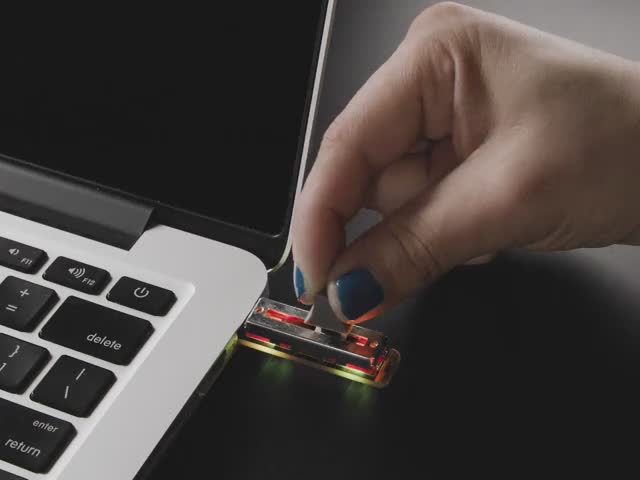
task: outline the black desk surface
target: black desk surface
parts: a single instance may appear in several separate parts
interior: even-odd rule
[[[615,478],[614,472],[640,432],[633,420],[640,408],[640,250],[616,249],[607,251],[558,254],[510,254],[487,266],[462,269],[447,276],[435,286],[369,325],[386,332],[402,353],[402,365],[389,390],[379,391],[245,348],[240,349],[163,459],[150,480],[201,479],[298,479],[478,478],[482,474],[505,474],[518,479],[537,470],[540,477],[576,478],[578,471],[592,473],[606,461],[603,446],[622,444],[615,461],[605,463],[607,474],[599,478]],[[319,118],[319,134],[365,80],[396,46],[414,15],[429,2],[422,0],[339,0]],[[467,2],[626,56],[638,58],[637,25],[640,3],[631,1],[595,2],[536,2],[525,0],[476,0]],[[273,296],[285,299],[290,296],[290,275],[286,269],[273,280]],[[632,433],[631,440],[621,440],[619,429]]]
[[[571,255],[510,254],[487,266],[461,269],[447,276],[434,287],[371,323],[389,334],[403,355],[401,367],[391,386],[382,392],[242,347],[165,456],[151,480],[184,478],[285,479],[407,478],[417,472],[448,478],[464,472],[487,473],[530,472],[533,465],[557,468],[554,452],[564,458],[566,471],[575,473],[575,466],[566,456],[568,446],[609,443],[616,439],[597,433],[602,424],[625,425],[624,417],[640,408],[637,386],[640,379],[640,298],[628,298],[611,279],[600,279],[597,266],[576,261]],[[578,463],[583,470],[591,464]]]

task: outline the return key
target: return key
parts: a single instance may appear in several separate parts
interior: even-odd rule
[[[0,459],[22,468],[39,473],[46,473],[76,434],[76,430],[70,423],[13,403],[0,398]]]

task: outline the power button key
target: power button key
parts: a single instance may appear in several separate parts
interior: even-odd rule
[[[107,295],[107,300],[156,316],[164,316],[171,308],[176,300],[176,296],[172,291],[159,287],[128,277],[122,277],[115,285]]]

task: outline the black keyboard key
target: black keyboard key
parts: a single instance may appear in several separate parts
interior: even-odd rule
[[[0,324],[21,331],[33,331],[35,328],[58,300],[58,296],[53,290],[15,277],[9,276],[0,285]]]
[[[22,477],[19,477],[15,475],[0,469],[0,480],[26,480]]]
[[[156,316],[163,316],[167,313],[176,301],[176,296],[172,291],[133,279],[129,277],[122,277],[111,290],[107,295],[107,299],[113,302]]]
[[[110,389],[116,379],[115,375],[110,371],[76,359],[68,356],[62,356],[55,364],[32,393],[31,397],[34,401],[79,417],[88,417]]]
[[[42,265],[46,261],[47,257],[46,253],[42,250],[1,237],[0,238],[0,265],[26,273],[35,273]]]
[[[47,280],[85,293],[97,295],[102,291],[110,279],[110,274],[105,270],[83,263],[64,257],[58,257],[47,269],[42,277]]]
[[[69,296],[39,333],[42,338],[95,357],[120,365],[128,365],[147,340],[154,330],[152,326],[148,321],[86,301],[76,297]]]
[[[64,450],[76,434],[76,430],[70,423],[16,404],[0,398],[0,459],[17,466],[38,473],[46,473]]]
[[[46,364],[50,357],[49,353],[46,349],[4,334],[0,334],[0,389],[13,393],[23,393],[34,378],[42,369]]]

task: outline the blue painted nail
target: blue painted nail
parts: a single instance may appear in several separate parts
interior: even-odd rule
[[[360,317],[382,303],[384,299],[384,292],[381,286],[367,268],[358,268],[342,275],[336,282],[336,291],[342,312],[347,319],[354,320]]]
[[[305,292],[305,284],[303,275],[300,269],[296,265],[294,275],[294,286],[297,298],[301,298]]]

